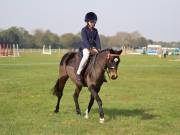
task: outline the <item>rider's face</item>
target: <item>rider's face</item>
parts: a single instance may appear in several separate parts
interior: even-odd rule
[[[96,23],[96,21],[88,21],[88,24],[90,28],[94,28]]]

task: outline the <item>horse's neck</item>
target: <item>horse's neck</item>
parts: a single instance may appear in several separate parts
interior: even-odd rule
[[[92,77],[90,78],[93,78],[93,81],[102,80],[103,75],[104,77],[105,70],[107,63],[106,65],[107,61],[106,58],[107,54],[106,56],[107,53],[101,52],[103,53],[99,53],[96,57],[94,62],[94,60],[89,64],[85,73],[85,75],[89,75],[88,74]]]
[[[105,71],[104,70],[106,69],[107,61],[106,56],[107,58],[107,53],[105,52],[98,54],[95,65],[96,66],[100,67],[98,68],[97,69]]]

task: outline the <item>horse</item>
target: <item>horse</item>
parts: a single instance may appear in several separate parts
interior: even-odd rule
[[[102,101],[98,93],[99,93],[101,87],[104,82],[103,80],[105,72],[107,71],[107,73],[110,79],[114,80],[118,78],[117,70],[120,62],[120,56],[122,52],[122,48],[121,50],[109,49],[110,48],[102,50],[101,51],[94,55],[90,56],[88,63],[82,72],[82,81],[77,80],[76,76],[76,72],[80,62],[81,58],[81,56],[79,52],[69,52],[65,54],[62,58],[60,62],[59,69],[59,77],[56,82],[55,86],[53,88],[53,94],[58,98],[56,107],[54,112],[56,113],[59,112],[60,101],[63,95],[63,90],[67,80],[68,80],[69,77],[76,86],[75,91],[73,95],[74,100],[77,114],[81,114],[81,112],[78,101],[78,98],[81,91],[82,87],[88,87],[89,90],[91,94],[90,95],[90,99],[88,107],[85,112],[85,118],[88,119],[88,115],[94,102],[95,99],[97,103],[99,108],[99,114],[100,118],[99,121],[100,123],[104,123],[104,112],[102,106]]]

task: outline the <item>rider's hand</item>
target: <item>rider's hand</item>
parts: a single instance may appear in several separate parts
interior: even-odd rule
[[[93,48],[91,49],[92,53],[98,53],[98,50],[95,48]]]

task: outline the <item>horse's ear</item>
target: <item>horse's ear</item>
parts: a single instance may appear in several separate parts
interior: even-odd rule
[[[121,49],[116,52],[118,53],[116,54],[121,55],[122,51],[124,50]]]

